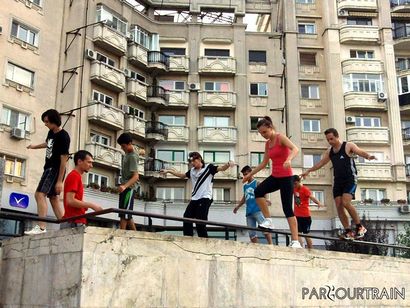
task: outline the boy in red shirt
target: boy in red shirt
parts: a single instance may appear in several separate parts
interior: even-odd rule
[[[318,205],[318,209],[321,205],[322,206],[319,200],[314,197],[308,187],[304,186],[301,182],[301,178],[297,175],[294,175],[293,179],[294,181],[294,214],[296,217],[298,225],[298,230],[300,233],[309,234],[312,221],[309,206],[309,200],[311,200]],[[312,242],[311,238],[305,238],[308,249],[313,248]],[[299,236],[299,242],[303,248],[303,238]]]
[[[102,210],[101,206],[88,202],[83,201],[83,196],[84,192],[82,180],[82,174],[88,172],[92,168],[93,160],[92,154],[84,150],[80,150],[74,154],[74,158],[75,168],[68,175],[64,184],[64,206],[65,212],[63,218],[67,218],[85,214],[88,208],[98,211]],[[86,218],[80,218],[60,224],[60,229],[78,227],[86,224],[87,222]]]

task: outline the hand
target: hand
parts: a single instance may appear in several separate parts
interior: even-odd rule
[[[98,211],[102,211],[103,209],[101,206],[94,204],[93,203],[91,208],[95,211],[97,212]]]
[[[235,208],[234,206],[233,213],[236,214],[238,210],[238,206],[236,206]]]
[[[270,200],[266,200],[267,205],[269,206],[273,205],[272,204]]]
[[[118,188],[119,193],[121,193],[127,188],[123,185],[120,185]]]
[[[308,175],[310,172],[308,169],[307,171],[306,171],[303,173],[299,175],[302,179],[305,179]]]
[[[33,149],[33,144],[32,146],[31,144],[26,147],[28,149]]]
[[[58,181],[55,186],[55,190],[58,196],[62,191],[63,189],[63,183],[62,181]]]
[[[284,168],[286,169],[291,168],[291,161],[290,160],[286,160],[283,165]]]
[[[160,172],[161,175],[167,175],[165,174],[169,173],[169,171],[165,169],[161,169]]]
[[[318,208],[322,207],[324,206],[320,203],[316,205],[318,206]]]
[[[374,155],[370,155],[367,159],[368,160],[377,160],[377,159]]]
[[[250,173],[249,175],[248,173],[245,177],[244,175],[242,182],[244,183],[248,182],[251,177]]]

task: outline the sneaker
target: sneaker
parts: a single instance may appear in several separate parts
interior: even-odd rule
[[[367,231],[367,230],[364,226],[360,226],[360,227],[356,229],[356,234],[355,239],[359,239],[363,238],[365,234]]]
[[[271,219],[270,218],[266,218],[263,222],[259,224],[259,228],[268,229],[274,229],[274,226]]]
[[[355,238],[355,236],[354,232],[350,230],[350,231],[345,230],[339,237],[341,238],[339,239],[350,240],[354,240]]]
[[[289,246],[289,247],[296,248],[302,248],[302,246],[301,246],[299,241],[295,240],[292,240]]]
[[[24,232],[25,235],[34,235],[39,234],[46,233],[46,229],[41,229],[39,225],[35,225],[37,226],[34,226],[31,230],[27,231]]]

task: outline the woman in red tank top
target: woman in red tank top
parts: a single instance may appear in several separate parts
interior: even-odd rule
[[[257,203],[265,217],[265,221],[259,225],[259,227],[273,229],[273,225],[265,198],[265,194],[280,190],[281,199],[283,211],[287,219],[291,233],[291,242],[290,246],[296,248],[301,248],[298,238],[298,234],[297,221],[293,212],[293,174],[291,166],[291,162],[298,152],[298,148],[284,135],[277,133],[270,117],[266,116],[262,119],[258,121],[257,127],[260,134],[266,139],[265,150],[263,161],[249,174],[243,178],[243,182],[249,181],[247,179],[266,167],[266,166],[271,159],[272,171],[271,175],[258,185],[254,192]]]

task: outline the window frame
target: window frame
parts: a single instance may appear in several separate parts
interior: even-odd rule
[[[230,202],[230,188],[218,187],[213,187],[212,190],[212,196],[214,201],[217,202]],[[223,198],[221,198],[223,199],[219,198],[219,196],[222,192]]]
[[[184,115],[175,115],[161,114],[163,115],[159,115],[158,118],[159,122],[163,123],[169,126],[185,126],[186,124],[186,116]],[[172,123],[167,123],[166,121],[162,121],[161,118],[162,117],[171,117],[172,119]],[[182,118],[183,120],[183,124],[178,124],[176,120],[178,118]]]
[[[356,116],[355,119],[355,127],[367,127],[371,128],[382,127],[381,117],[371,116]],[[365,126],[365,121],[369,121],[370,119],[371,124],[370,126],[366,125]]]
[[[93,101],[96,101],[102,104],[109,106],[113,106],[114,102],[114,98],[104,93],[94,89],[92,91],[92,97]],[[96,94],[98,97],[98,99],[95,98]],[[108,103],[107,101],[108,99]]]
[[[311,190],[311,195],[320,201],[321,204],[324,204],[325,202],[325,191],[323,190]],[[316,205],[315,201],[314,203],[309,197],[309,206]],[[320,195],[323,197],[318,197],[318,195]]]
[[[303,99],[319,100],[320,98],[320,86],[317,84],[301,84],[300,87],[300,97]],[[308,95],[308,97],[304,97],[303,94],[303,87],[307,87]],[[313,88],[316,88],[317,97],[313,97],[312,93],[313,94],[314,93]]]
[[[203,126],[206,127],[218,127],[222,128],[229,127],[230,125],[231,118],[228,116],[219,116],[205,115],[203,119],[204,119]],[[222,120],[223,119],[228,119],[228,125],[222,125],[218,124],[218,119]],[[207,125],[206,123],[207,119],[212,119],[214,124],[212,125]]]
[[[111,142],[112,140],[111,136],[103,134],[104,133],[97,132],[92,130],[90,133],[90,138],[91,142],[93,142],[103,146],[107,146],[109,147],[111,146]],[[107,144],[105,144],[100,140],[107,140]]]
[[[3,106],[1,110],[1,114],[0,123],[3,125],[8,126],[12,128],[16,128],[23,129],[27,132],[30,132],[31,116],[30,114],[22,112],[16,109],[7,106]],[[17,121],[16,126],[12,126],[11,119],[12,121],[12,112],[17,113]],[[24,122],[25,123],[24,127],[19,127],[21,126],[19,125],[23,123],[22,121],[21,123],[20,116],[22,116],[26,118]],[[4,113],[7,112],[7,115]]]
[[[156,152],[156,157],[161,160],[168,162],[185,162],[185,156],[186,158],[185,150],[181,150],[165,149],[157,149]],[[159,152],[171,152],[172,159],[170,160],[164,160],[160,158],[159,157]],[[178,155],[182,154],[182,158],[181,160],[177,160],[176,158],[176,154]]]
[[[303,168],[310,168],[314,165],[319,161],[321,160],[321,154],[315,153],[306,153],[308,154],[303,154]],[[309,160],[309,164],[306,164],[306,158],[309,158],[307,157],[311,157],[311,163]]]
[[[116,64],[115,60],[114,60],[108,56],[100,52],[96,52],[96,57],[97,61],[98,61],[103,64],[110,67],[115,68],[116,68],[115,64]],[[101,60],[104,58],[105,58],[105,60]]]
[[[110,28],[123,35],[127,35],[128,29],[128,23],[120,14],[116,13],[109,9],[104,5],[102,4],[97,4],[96,11],[96,21],[99,22],[104,20],[108,20],[112,23],[108,24],[104,24],[110,27]]]
[[[109,177],[98,173],[92,172],[88,172],[87,177],[87,185],[91,184],[92,183],[96,183],[101,187],[109,187]],[[106,180],[106,184],[105,186],[101,183],[103,182],[102,179],[105,178]],[[92,179],[94,180],[90,182],[90,177],[94,178]],[[95,179],[97,176],[98,180],[96,181]]]
[[[185,198],[185,188],[183,187],[178,187],[162,186],[158,186],[155,192],[155,195],[157,199],[162,200],[173,200],[171,201],[178,200],[184,200]],[[163,198],[161,197],[163,196],[159,196],[159,189],[164,190],[162,194],[164,196],[162,197],[166,197],[168,189],[170,192],[170,198]],[[176,198],[176,190],[182,191],[181,192],[182,198],[180,199]]]
[[[128,115],[134,116],[140,119],[145,120],[145,111],[142,110],[138,108],[128,105],[127,105],[129,110]]]
[[[313,22],[306,22],[300,21],[302,22],[298,22],[298,34],[309,35],[316,35],[317,33],[316,24]],[[304,32],[300,32],[302,26],[304,30]],[[308,31],[308,29],[314,30],[312,32]]]
[[[302,124],[301,122],[302,132],[307,133],[320,133],[321,131],[321,119],[314,119],[302,118]],[[318,124],[318,130],[313,130],[314,125],[313,124],[316,120]],[[305,130],[305,123],[309,123],[309,129],[311,130]]]
[[[230,53],[230,49],[212,48],[204,48],[204,56],[208,58],[226,58],[231,57]],[[221,53],[221,55],[218,55],[218,53]]]
[[[204,91],[207,92],[220,92],[224,93],[225,92],[229,92],[230,90],[230,82],[220,81],[205,81],[204,84]],[[227,85],[227,89],[226,91],[220,90],[221,89],[223,85]],[[212,90],[207,89],[207,85],[212,85]],[[219,91],[218,89],[219,88]]]
[[[269,92],[268,89],[268,83],[264,82],[259,82],[255,83],[251,82],[253,83],[249,83],[249,94],[250,96],[259,97],[268,97]],[[256,85],[257,87],[257,94],[252,94],[252,85]],[[261,89],[262,84],[263,85],[265,85],[265,93],[267,94],[260,93],[263,92],[263,89]]]
[[[230,151],[226,151],[214,150],[215,151],[209,150],[205,150],[204,149],[203,154],[204,161],[211,163],[219,164],[221,163],[225,163],[229,161],[231,157],[231,155]],[[216,161],[216,155],[218,154],[228,154],[228,159],[225,161]],[[207,159],[206,156],[212,154],[212,160]]]
[[[13,63],[14,62],[7,62],[6,75],[6,80],[9,81],[13,82],[31,89],[34,89],[34,86],[35,72],[18,65]],[[29,73],[31,74],[31,78],[30,85],[24,84],[26,83],[21,83],[21,81],[14,80],[10,78],[9,77],[9,69],[11,65],[13,68],[13,76],[14,78],[16,68],[20,70],[24,71],[24,73]]]
[[[384,87],[384,83],[383,74],[352,73],[350,74],[343,75],[343,85],[345,93],[349,92],[353,92],[374,93],[383,92]]]
[[[266,50],[248,50],[248,63],[251,64],[267,64],[267,54]],[[259,56],[263,56],[261,60],[257,59]],[[250,59],[254,57],[255,55],[256,59]],[[252,54],[253,56],[250,55]]]
[[[361,200],[363,201],[366,199],[373,199],[373,201],[379,201],[385,198],[386,198],[386,189],[380,188],[361,188],[360,192]],[[371,192],[375,192],[376,193],[376,197],[375,199],[371,198]],[[363,198],[364,196],[364,200]]]
[[[351,49],[350,52],[350,58],[353,59],[359,59],[364,60],[375,59],[375,57],[374,50],[363,50]],[[362,53],[364,54],[364,57],[360,57],[361,52]],[[368,56],[371,55],[370,57]],[[353,54],[354,52],[354,56]]]
[[[26,175],[26,159],[25,159],[11,155],[6,154],[4,153],[0,153],[0,157],[2,157],[5,161],[4,174],[6,177],[9,176],[22,179],[25,179]],[[11,172],[13,173],[8,173],[6,172],[8,168],[7,169],[8,162],[11,162],[13,171]],[[21,165],[21,174],[16,174],[17,166],[16,162],[17,163],[18,161]]]
[[[39,31],[29,26],[28,25],[13,18],[10,32],[10,36],[28,44],[35,47],[38,47],[39,37]],[[20,28],[24,29],[27,32],[26,36],[26,40],[20,37],[19,38]],[[30,37],[31,33],[33,36],[33,42],[31,42]],[[16,26],[16,33],[14,34],[13,35],[13,31],[15,28]]]
[[[186,86],[186,82],[182,80],[159,80],[159,85],[168,91],[174,91],[176,92],[181,91],[185,91],[186,89],[185,84]],[[172,84],[172,88],[166,86],[164,83],[167,83]],[[176,85],[179,84],[183,86],[182,90],[181,88],[178,89]]]
[[[304,52],[299,52],[299,65],[302,66],[317,66],[317,52],[308,52],[302,51]],[[306,61],[308,60],[312,60],[314,57],[314,64],[313,61]],[[301,58],[303,57],[307,57],[306,59]],[[306,62],[304,63],[302,63],[302,60]],[[309,57],[313,57],[309,59],[308,57]]]

